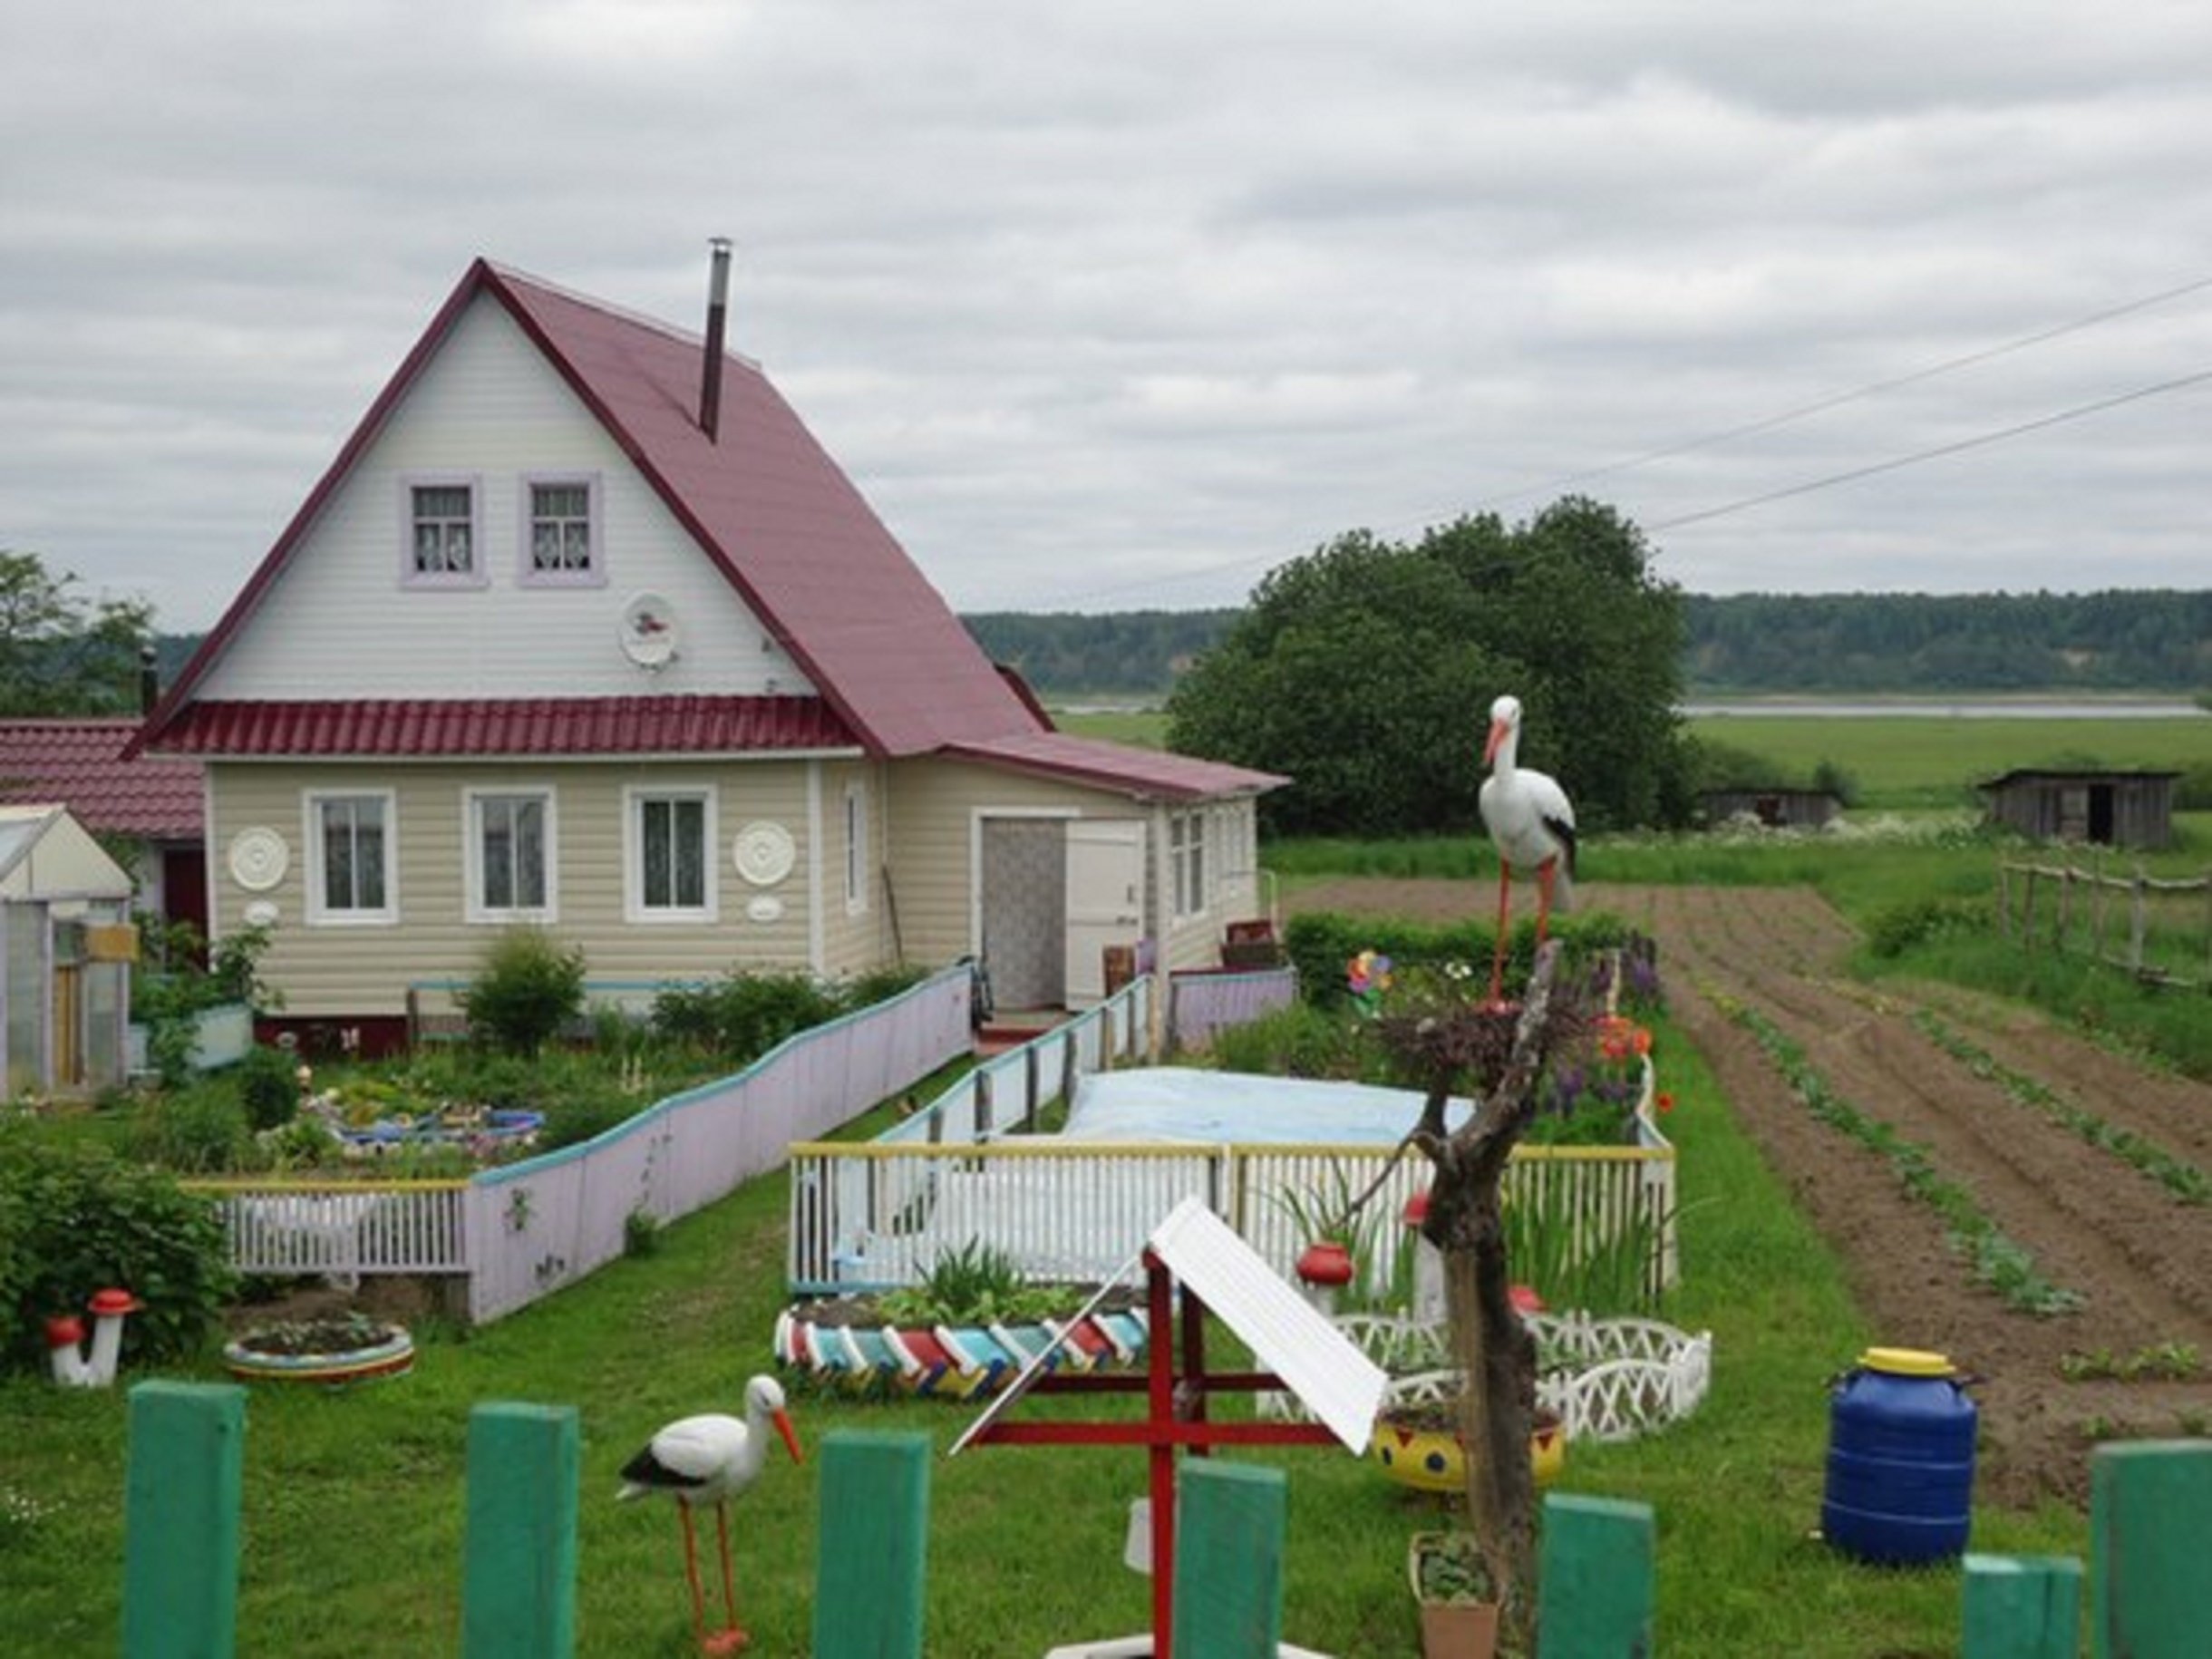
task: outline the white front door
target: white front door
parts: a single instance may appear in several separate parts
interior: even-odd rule
[[[1104,952],[1111,946],[1135,946],[1142,933],[1146,825],[1140,820],[1070,820],[1066,824],[1065,854],[1066,887],[1066,1003],[1072,1008],[1093,1005],[1105,994]]]

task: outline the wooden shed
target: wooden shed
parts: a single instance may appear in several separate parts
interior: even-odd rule
[[[1700,798],[1704,822],[1715,827],[1739,816],[1750,816],[1767,828],[1819,830],[1840,815],[1844,804],[1840,797],[1829,790],[1776,787],[1721,789],[1704,791]]]
[[[2163,848],[2172,841],[2172,799],[2178,771],[2048,770],[2022,768],[1978,783],[1975,787],[1985,798],[1989,820],[2038,840],[2076,842],[2143,849]]]

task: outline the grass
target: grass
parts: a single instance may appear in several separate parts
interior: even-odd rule
[[[512,1399],[577,1407],[584,1441],[578,1611],[580,1654],[677,1657],[693,1652],[674,1521],[663,1509],[613,1502],[618,1465],[663,1421],[702,1409],[735,1410],[746,1375],[768,1368],[769,1329],[781,1305],[787,1183],[777,1175],[667,1228],[655,1255],[623,1260],[538,1305],[476,1333],[418,1324],[419,1363],[412,1376],[335,1394],[254,1388],[248,1398],[241,1648],[302,1654],[458,1651],[466,1414],[473,1402]],[[1713,1392],[1697,1414],[1665,1433],[1621,1446],[1571,1448],[1563,1489],[1648,1500],[1658,1511],[1659,1642],[1712,1659],[1787,1653],[1810,1659],[1955,1650],[1960,1625],[1957,1569],[1877,1573],[1811,1542],[1822,1491],[1828,1382],[1872,1341],[1825,1246],[1771,1179],[1689,1046],[1661,1023],[1658,1049],[1678,1105],[1668,1124],[1682,1148],[1683,1281],[1665,1316],[1716,1336]],[[934,1445],[928,1652],[984,1658],[1035,1654],[1059,1641],[1140,1631],[1149,1617],[1145,1582],[1118,1566],[1129,1500],[1143,1489],[1142,1460],[1114,1449],[983,1447],[942,1458],[975,1408],[929,1402],[868,1403],[795,1391],[794,1413],[810,1445],[839,1426],[917,1431]],[[37,1499],[39,1513],[0,1527],[0,1562],[13,1625],[41,1630],[43,1654],[112,1653],[120,1618],[125,1395],[17,1378],[0,1385],[0,1488]],[[1399,1489],[1366,1461],[1339,1452],[1286,1449],[1234,1454],[1286,1469],[1291,1482],[1285,1638],[1331,1652],[1382,1659],[1415,1653],[1414,1614],[1402,1580],[1406,1537],[1446,1518],[1443,1501]],[[814,1470],[776,1463],[738,1504],[739,1593],[761,1655],[807,1653],[816,1529]],[[1974,1547],[2019,1553],[2082,1553],[2087,1528],[2077,1513],[1977,1511]],[[1024,1416],[1130,1410],[1036,1395]],[[212,1354],[190,1377],[219,1381]]]

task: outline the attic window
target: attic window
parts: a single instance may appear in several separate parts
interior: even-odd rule
[[[405,539],[403,568],[403,585],[413,587],[479,587],[484,585],[480,553],[480,509],[481,491],[479,480],[472,475],[418,476],[401,480],[403,525]]]
[[[591,474],[526,477],[522,494],[525,516],[520,577],[524,585],[568,586],[604,583],[598,517],[600,493],[597,477]]]

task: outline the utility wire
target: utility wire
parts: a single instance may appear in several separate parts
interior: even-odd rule
[[[2081,332],[2212,287],[2211,275],[2008,341],[1837,393],[1706,435],[1669,444],[1619,461],[1484,499],[1474,505],[1421,516],[1398,518],[1373,527],[1381,530],[1414,522],[1427,524],[1635,469],[1697,450],[1754,435],[1859,400],[1920,383]],[[1691,524],[1987,444],[2198,383],[2207,376],[2198,374],[1945,446],[1790,487],[1644,527],[1656,531]],[[1276,554],[1223,561],[1179,572],[1092,588],[1062,600],[1093,599],[1135,589],[1162,587],[1280,560]]]
[[[1989,445],[2152,397],[2212,381],[2212,369],[2207,369],[2016,424],[1881,461],[1829,475],[1654,523],[1644,528],[1654,532],[1710,520],[1750,509]]]

